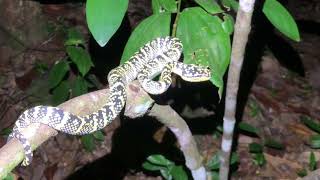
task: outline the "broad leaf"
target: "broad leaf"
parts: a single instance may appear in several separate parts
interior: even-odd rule
[[[215,0],[195,0],[197,3],[198,4],[208,12],[212,14],[222,13],[223,11]]]
[[[226,8],[228,9],[232,8],[235,12],[238,11],[239,5],[239,3],[235,0],[221,0],[222,5]]]
[[[128,0],[87,0],[86,9],[86,16],[89,29],[92,34],[94,38],[100,46],[105,46],[106,44],[116,31],[119,28],[128,6]]]
[[[66,50],[70,58],[77,66],[77,67],[82,75],[82,76],[86,75],[86,74],[93,65],[91,58],[87,51],[86,52],[83,48],[79,47],[72,46],[68,46]]]
[[[281,5],[278,1],[274,0],[266,0],[263,6],[263,12],[271,23],[281,32],[285,35],[291,39],[296,41],[300,41],[300,37],[298,28],[296,23],[293,18],[290,14],[286,9],[286,8]]]
[[[97,131],[94,131],[96,132],[92,133],[95,139],[99,141],[104,141],[105,137],[105,136],[101,130]]]
[[[240,122],[238,125],[238,128],[243,131],[250,133],[251,133],[258,136],[259,131],[258,130],[258,129],[253,126],[249,124],[244,122]]]
[[[265,146],[267,147],[281,150],[284,149],[284,145],[274,139],[267,138],[264,143]]]
[[[305,116],[303,116],[300,118],[303,123],[311,129],[319,133],[320,133],[320,124],[316,122],[309,117]]]
[[[158,37],[161,37],[168,36],[170,32],[170,14],[166,13],[161,13],[159,14],[155,14],[147,18],[140,23],[135,29],[131,35],[127,43],[123,54],[121,60],[121,65],[125,62],[137,51],[145,44],[149,41],[150,41]]]
[[[76,46],[80,45],[84,45],[85,43],[83,35],[76,29],[74,28],[70,28],[68,31],[67,40],[65,41],[65,45],[72,45]]]
[[[319,149],[320,147],[320,135],[314,135],[310,137],[310,141],[311,145],[312,148]]]
[[[95,146],[94,140],[94,136],[91,134],[86,134],[88,135],[81,136],[81,141],[86,151],[91,152],[94,150]]]
[[[170,173],[172,176],[174,180],[184,180],[188,179],[188,177],[184,169],[183,170],[183,166],[173,166],[170,172]]]
[[[177,33],[177,37],[181,39],[184,47],[184,62],[191,64],[200,64],[205,66],[209,66],[212,72],[211,82],[219,88],[219,94],[221,98],[223,87],[223,77],[225,73],[230,60],[231,45],[230,44],[230,38],[228,33],[226,33],[222,27],[222,21],[219,17],[210,15],[203,10],[199,6],[194,8],[188,8],[184,9],[180,16],[180,19],[178,23]]]
[[[142,164],[142,165],[144,169],[151,171],[157,171],[163,169],[168,169],[166,167],[162,166],[156,165],[147,161]]]
[[[70,87],[68,82],[66,81],[62,81],[53,91],[52,101],[53,105],[57,105],[67,100],[69,96],[69,91]]]
[[[234,20],[232,16],[228,14],[224,13],[223,17],[224,21],[222,24],[222,26],[226,33],[228,33],[230,35],[233,33],[234,29]]]
[[[84,78],[80,76],[77,76],[75,80],[73,82],[72,92],[72,96],[74,97],[84,94],[88,92],[88,84]]]
[[[169,166],[173,164],[170,160],[166,159],[163,155],[157,154],[153,155],[151,155],[146,159],[150,162],[156,165],[167,166]]]
[[[249,149],[250,153],[262,153],[263,151],[263,146],[257,143],[254,142],[249,144]]]
[[[58,85],[62,80],[66,74],[69,70],[69,63],[63,60],[59,62],[54,65],[50,72],[49,77],[50,88],[52,88]]]
[[[312,152],[310,153],[309,162],[309,169],[310,171],[314,171],[317,167],[317,162],[314,152]]]

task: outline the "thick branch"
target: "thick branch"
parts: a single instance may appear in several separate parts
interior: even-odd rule
[[[245,50],[246,45],[251,27],[251,19],[255,0],[240,0],[239,3],[240,4],[236,20],[234,36],[233,40],[231,58],[231,62],[229,67],[227,85],[226,91],[225,110],[223,121],[223,131],[222,146],[222,150],[220,158],[220,179],[224,180],[228,179],[229,169],[229,164],[232,142],[234,127],[236,119],[235,118],[237,100],[237,96],[239,85],[240,74],[243,62]]]
[[[154,105],[149,113],[149,115],[153,116],[171,130],[175,135],[180,146],[180,148],[184,155],[186,163],[186,165],[191,171],[194,179],[201,180],[206,180],[206,172],[202,164],[202,158],[199,152],[195,141],[186,123],[171,107],[167,105],[163,106],[163,105],[154,104]]]
[[[72,99],[58,106],[64,110],[72,113],[76,115],[82,115],[89,114],[97,110],[105,104],[107,100],[108,96],[108,90],[104,89],[86,94]],[[143,115],[149,109],[153,102],[153,101],[148,94],[144,92],[136,82],[129,84],[127,90],[128,96],[128,100],[126,105],[125,114],[126,115],[134,118]],[[14,168],[22,161],[24,157],[24,153],[22,145],[15,139],[10,141],[0,149],[0,179],[1,179]],[[29,139],[34,150],[40,145],[51,137],[57,135],[57,131],[45,125],[41,125],[39,129],[37,130],[37,134],[30,139]],[[26,129],[27,131],[35,127],[32,125]]]

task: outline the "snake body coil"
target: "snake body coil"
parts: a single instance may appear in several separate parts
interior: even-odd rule
[[[108,79],[110,89],[107,103],[99,110],[91,114],[84,116],[77,116],[56,107],[44,106],[37,106],[24,111],[20,116],[16,122],[13,132],[9,135],[9,139],[16,138],[22,143],[25,151],[25,158],[22,165],[27,165],[31,163],[32,159],[32,152],[30,144],[25,135],[20,132],[32,123],[40,123],[45,124],[57,130],[74,135],[80,135],[89,134],[103,128],[116,118],[123,108],[127,98],[125,89],[127,84],[131,82],[137,78],[144,89],[151,94],[159,94],[164,92],[171,85],[171,73],[173,72],[179,75],[184,79],[188,81],[204,81],[210,79],[210,72],[207,68],[190,64],[189,65],[178,62],[182,51],[182,43],[176,38],[167,37],[163,38],[158,38],[147,43],[125,63],[110,71]],[[161,73],[159,82],[151,79]]]

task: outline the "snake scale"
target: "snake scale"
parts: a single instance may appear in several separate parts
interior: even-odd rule
[[[23,146],[25,153],[25,158],[22,163],[23,167],[31,163],[33,155],[30,143],[27,139],[27,136],[20,132],[32,123],[43,124],[47,125],[55,129],[71,135],[80,135],[89,134],[103,128],[116,118],[125,105],[127,97],[125,89],[128,84],[137,78],[144,90],[151,94],[161,94],[167,90],[171,83],[171,76],[172,72],[180,76],[184,80],[193,82],[206,81],[211,77],[210,71],[207,67],[190,64],[184,64],[178,61],[182,52],[182,44],[180,40],[170,36],[157,38],[147,43],[126,62],[112,70],[108,73],[109,92],[109,96],[105,105],[94,113],[84,116],[78,116],[65,111],[57,107],[43,106],[37,106],[24,111],[19,117],[16,122],[12,132],[9,136],[8,140],[13,138],[17,138]],[[160,74],[159,81],[154,81],[153,78]]]

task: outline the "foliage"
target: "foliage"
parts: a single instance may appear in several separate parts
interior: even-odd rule
[[[207,163],[207,167],[212,171],[217,171],[220,167],[220,158],[219,160],[220,153],[216,153]],[[239,157],[234,151],[231,155],[230,165],[232,166],[233,165],[237,165],[239,161]]]
[[[183,180],[188,179],[188,177],[185,171],[181,165],[175,165],[175,163],[165,158],[163,155],[156,154],[154,155],[150,155],[147,159],[147,161],[143,163],[143,168],[150,171],[160,171],[161,174],[165,179],[170,180],[174,179],[177,180]]]

